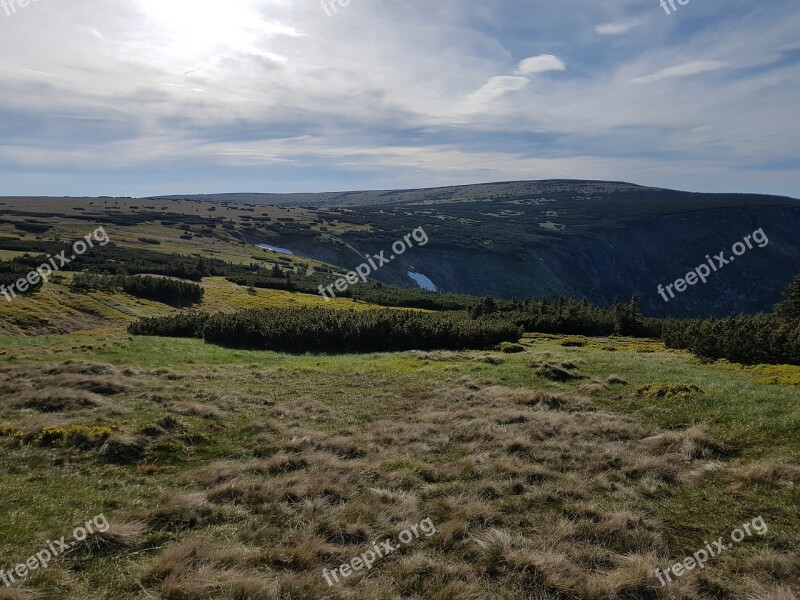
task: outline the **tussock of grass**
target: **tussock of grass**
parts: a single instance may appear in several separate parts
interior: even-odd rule
[[[153,507],[143,513],[143,517],[146,523],[156,531],[181,531],[206,527],[222,523],[226,517],[225,512],[211,505],[205,493],[195,493],[166,496]]]
[[[105,396],[117,395],[129,390],[130,386],[115,378],[109,377],[88,376],[75,374],[63,374],[52,378],[52,382],[57,385],[78,390],[82,390]]]
[[[787,586],[767,586],[756,584],[754,592],[748,596],[748,600],[798,600],[800,597],[796,591]]]
[[[577,360],[568,360],[559,362],[556,360],[552,360],[550,354],[546,354],[529,364],[530,367],[536,369],[536,374],[544,379],[559,382],[565,382],[586,378],[577,371],[581,362]]]
[[[495,366],[504,364],[506,362],[503,358],[486,354],[487,355],[477,356],[472,359],[475,362],[479,362],[484,363]]]
[[[526,406],[554,410],[566,410],[587,409],[592,403],[586,398],[569,394],[527,390],[522,388],[509,388],[502,386],[492,386],[482,391],[481,396],[490,400],[512,403]]]
[[[121,465],[126,465],[133,464],[140,461],[144,457],[149,441],[141,436],[131,436],[123,434],[116,434],[108,439],[101,449],[101,454],[104,460],[110,463]]]
[[[788,464],[776,461],[765,461],[753,464],[747,467],[741,472],[740,477],[746,481],[763,484],[780,484],[791,485],[795,483],[800,483],[800,466]]]
[[[722,448],[711,440],[701,427],[694,427],[683,431],[670,431],[646,438],[642,442],[642,446],[649,452],[656,455],[664,455],[673,454],[684,460],[691,460],[706,459],[718,456],[722,453]]]
[[[103,405],[103,400],[101,396],[92,392],[67,388],[59,388],[58,387],[27,391],[17,397],[12,403],[14,407],[34,410],[44,413],[64,412],[96,408]]]
[[[179,402],[171,405],[171,409],[177,413],[182,415],[197,416],[207,419],[217,420],[222,418],[225,413],[217,407],[209,404],[205,404],[197,402]]]
[[[685,400],[702,394],[704,392],[698,386],[691,384],[658,383],[639,387],[636,392],[638,396],[657,399],[680,399]]]
[[[111,523],[106,531],[95,531],[89,532],[86,538],[77,548],[74,552],[85,555],[93,555],[111,553],[132,548],[141,542],[148,531],[147,526],[139,521],[129,523]]]

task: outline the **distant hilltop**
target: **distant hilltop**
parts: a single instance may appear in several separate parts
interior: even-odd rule
[[[529,181],[501,182],[417,189],[353,191],[291,194],[241,193],[156,196],[149,199],[166,199],[223,202],[281,206],[327,207],[334,206],[351,207],[387,204],[461,202],[528,196],[532,194],[543,194],[569,192],[575,194],[611,194],[625,191],[638,190],[642,192],[659,188],[649,188],[629,183],[583,180],[541,180]]]

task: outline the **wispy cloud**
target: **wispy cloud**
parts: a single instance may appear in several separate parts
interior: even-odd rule
[[[596,26],[595,29],[596,33],[603,36],[615,36],[624,35],[634,28],[640,25],[642,21],[636,20],[631,20],[629,21],[604,23]]]
[[[670,78],[694,76],[703,73],[720,70],[726,68],[726,63],[718,61],[696,61],[677,66],[662,69],[651,75],[630,79],[634,83],[650,83]]]

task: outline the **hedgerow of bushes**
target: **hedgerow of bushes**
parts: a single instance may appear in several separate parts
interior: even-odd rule
[[[138,335],[197,337],[209,342],[228,347],[300,353],[307,352],[350,353],[444,349],[480,349],[493,347],[505,341],[517,341],[522,335],[522,329],[508,321],[494,320],[471,320],[466,315],[421,313],[389,310],[360,312],[331,310],[319,308],[288,308],[284,309],[252,310],[230,313],[183,315],[145,319],[131,325],[128,332]]]
[[[686,349],[701,357],[712,359],[726,359],[732,362],[747,364],[800,364],[800,275],[786,289],[784,301],[778,304],[774,313],[721,319],[700,319],[680,321],[665,321],[663,328],[663,340],[668,347]]]
[[[788,320],[772,314],[766,315],[761,314],[753,316],[742,316],[724,319],[711,319],[680,321],[668,321],[664,326],[663,339],[667,347],[685,349],[703,358],[716,359],[724,358],[732,362],[747,364],[800,364],[800,319]]]

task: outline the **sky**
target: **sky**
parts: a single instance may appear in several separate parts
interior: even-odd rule
[[[298,192],[410,188],[498,181],[560,178],[613,180],[692,191],[769,193],[800,197],[800,6],[797,0],[690,0],[661,7],[658,0],[167,0],[0,0],[0,195],[123,196],[236,192]]]

